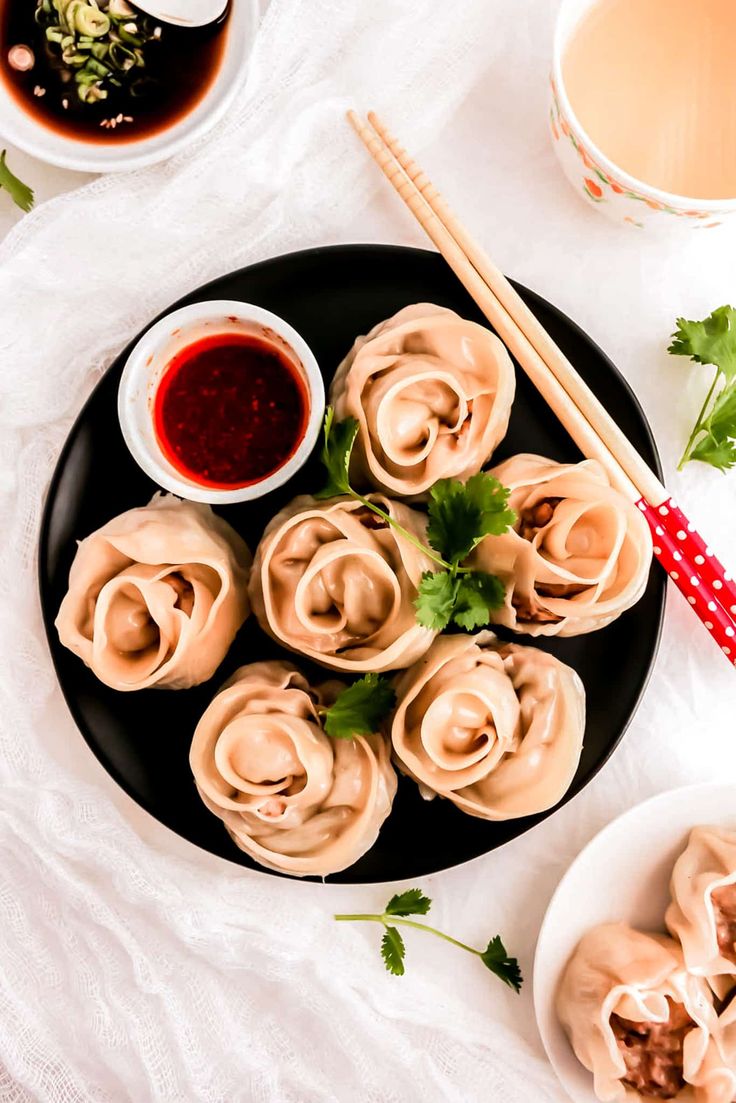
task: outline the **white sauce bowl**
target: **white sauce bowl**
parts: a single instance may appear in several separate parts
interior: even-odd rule
[[[325,407],[324,383],[316,360],[308,345],[295,329],[280,317],[260,307],[236,301],[216,300],[191,304],[170,313],[153,325],[136,344],[125,364],[118,391],[118,415],[124,439],[133,457],[146,474],[159,485],[185,499],[212,504],[229,504],[256,499],[281,486],[297,472],[312,452],[321,431]],[[254,334],[271,344],[284,344],[292,362],[300,369],[307,391],[309,406],[306,430],[296,450],[277,470],[253,484],[225,489],[210,487],[189,479],[170,462],[159,443],[154,424],[154,400],[161,378],[174,356],[193,343],[205,336],[229,332]]]

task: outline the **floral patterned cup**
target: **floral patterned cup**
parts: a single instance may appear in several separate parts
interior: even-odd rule
[[[695,229],[710,229],[718,226],[736,213],[736,198],[715,200],[693,199],[666,192],[633,177],[607,158],[583,129],[570,104],[564,84],[562,70],[562,56],[571,34],[581,18],[599,0],[562,0],[557,19],[554,40],[549,119],[554,148],[563,170],[577,192],[612,219],[640,229],[663,230],[675,226],[685,226]]]

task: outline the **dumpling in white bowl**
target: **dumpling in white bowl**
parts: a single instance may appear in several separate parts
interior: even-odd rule
[[[666,924],[672,935],[680,940],[688,968],[693,972],[711,979],[721,995],[736,982],[736,832],[720,827],[698,826],[691,831],[686,848],[675,863],[671,880],[671,901],[666,914]]]
[[[425,303],[406,307],[357,340],[335,374],[329,395],[338,421],[353,416],[360,426],[353,453],[356,476],[394,496],[423,497],[438,479],[452,477],[464,480],[481,469],[506,432],[515,391],[514,366],[502,342],[488,328],[462,318],[447,308]]]
[[[585,693],[578,675],[568,666],[537,648],[501,643],[490,631],[482,631],[473,636],[461,634],[440,636],[422,659],[396,680],[397,704],[390,730],[395,755],[401,769],[416,780],[426,797],[443,796],[470,815],[489,820],[503,820],[537,813],[552,807],[568,790],[580,761],[585,723]]]
[[[527,634],[573,636],[605,627],[638,601],[646,588],[652,556],[652,542],[649,527],[640,510],[611,484],[603,467],[594,459],[566,465],[537,455],[517,454],[489,472],[510,489],[509,505],[518,514],[516,524],[503,535],[486,537],[470,558],[474,566],[499,576],[507,589],[504,605],[492,615],[493,622]]]
[[[181,500],[172,495],[156,494],[148,505],[122,513],[80,542],[70,571],[69,586],[55,622],[61,643],[80,657],[102,682],[116,690],[131,691],[154,686],[174,689],[191,687],[209,679],[222,661],[249,611],[247,586],[251,555],[246,545],[233,528],[206,505]]]
[[[718,1043],[718,1020],[706,981],[687,972],[679,945],[668,937],[641,933],[623,923],[596,926],[582,938],[567,965],[557,993],[557,1014],[579,1061],[593,1073],[594,1091],[601,1103],[647,1103],[651,1100],[688,1100],[697,1103],[732,1103],[736,1089],[736,1077],[725,1061]]]
[[[334,681],[313,689],[294,665],[276,660],[242,666],[217,694],[197,725],[190,751],[190,763],[199,792],[206,806],[221,819],[236,844],[262,866],[297,876],[325,876],[351,866],[373,845],[392,805],[397,785],[387,739],[382,735],[356,736],[351,739],[331,739],[323,729],[320,708],[329,706],[343,685]]]

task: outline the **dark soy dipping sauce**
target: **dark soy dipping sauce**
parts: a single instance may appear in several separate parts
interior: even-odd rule
[[[51,56],[46,52],[44,31],[35,21],[36,0],[0,0],[0,76],[19,105],[38,122],[66,136],[79,139],[119,143],[144,138],[173,125],[193,109],[211,86],[221,62],[226,36],[229,8],[216,23],[200,28],[183,28],[149,19],[161,27],[161,37],[146,48],[145,84],[140,94],[133,98],[129,88],[109,88],[108,98],[92,103],[78,99],[73,82],[63,82]],[[33,49],[35,63],[29,71],[18,71],[8,62],[8,51],[19,44]],[[33,93],[38,87],[46,90],[42,96]],[[108,120],[115,120],[115,126],[108,125]]]
[[[156,392],[153,405],[155,431],[163,452],[178,471],[198,484],[225,490],[254,484],[279,469],[294,454],[306,431],[309,409],[306,385],[291,358],[276,345],[250,334],[223,333],[209,335],[184,348],[170,361]]]

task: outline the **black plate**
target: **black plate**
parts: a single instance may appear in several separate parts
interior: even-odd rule
[[[128,454],[117,420],[115,395],[129,348],[119,356],[89,398],[67,440],[49,490],[41,531],[39,565],[41,600],[48,638],[59,681],[74,719],[95,756],[124,790],[158,820],[198,846],[242,865],[258,868],[230,839],[220,821],[205,808],[196,792],[188,765],[188,749],[197,720],[222,681],[241,663],[284,654],[311,674],[325,673],[285,652],[261,632],[253,616],[248,619],[212,682],[188,691],[147,690],[121,694],[102,685],[78,658],[61,646],[52,624],[65,591],[76,542],[120,512],[146,503],[156,488]],[[315,354],[327,382],[354,339],[407,304],[424,301],[446,305],[468,318],[485,322],[477,308],[439,255],[422,250],[378,245],[348,245],[309,250],[268,260],[221,278],[192,293],[171,308],[206,299],[233,299],[254,303],[280,314],[302,334]],[[566,802],[586,785],[609,757],[630,722],[649,677],[659,640],[665,595],[664,573],[654,569],[642,600],[606,629],[576,638],[531,641],[577,669],[586,687],[588,718],[582,759]],[[414,878],[475,858],[524,832],[551,813],[494,824],[466,816],[447,800],[422,801],[415,784],[402,777],[392,811],[374,847],[351,868],[328,879],[352,883]],[[650,429],[633,393],[604,353],[564,315],[533,292],[517,288],[647,462],[659,472],[659,460]],[[508,433],[493,460],[528,450],[566,462],[580,459],[579,452],[518,367],[517,392]],[[254,550],[266,521],[295,494],[319,488],[323,478],[315,455],[290,484],[255,503],[224,507],[221,511]]]

